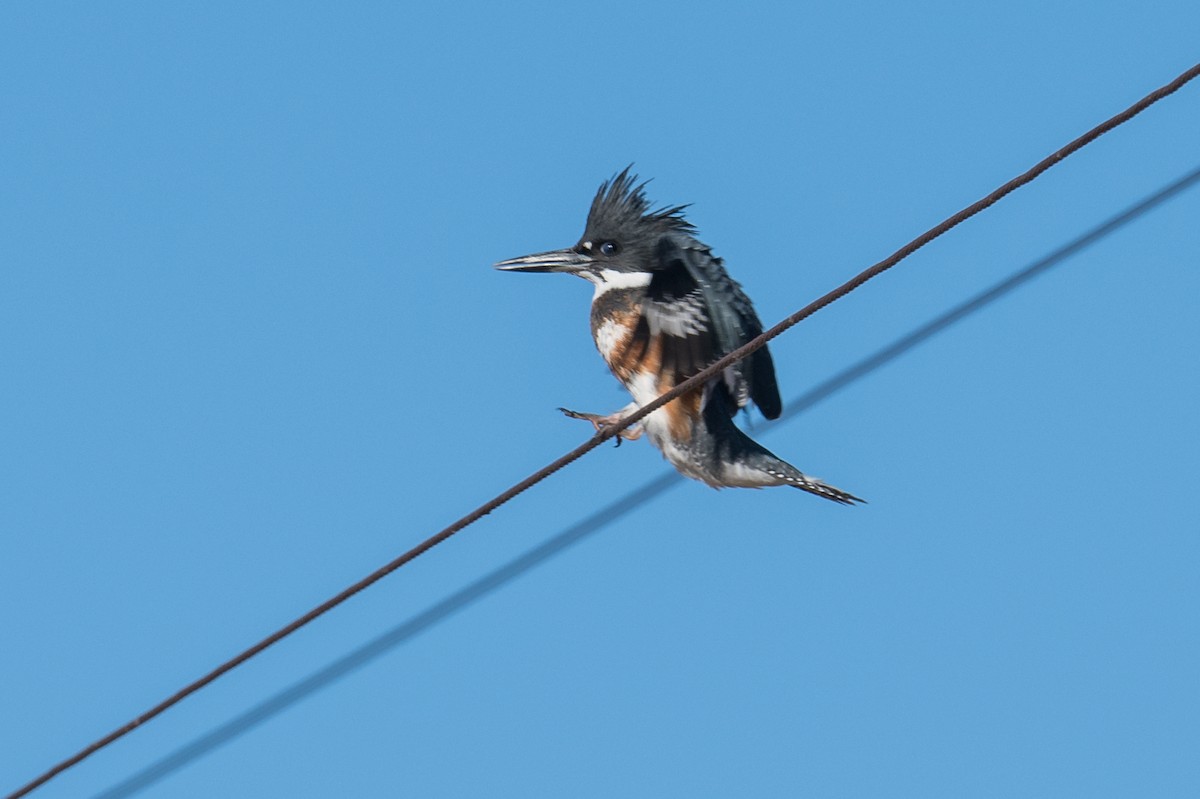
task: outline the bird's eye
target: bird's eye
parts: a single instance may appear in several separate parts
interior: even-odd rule
[[[617,253],[619,248],[616,242],[612,241],[604,241],[599,246],[599,250],[602,255],[608,256],[612,256]]]

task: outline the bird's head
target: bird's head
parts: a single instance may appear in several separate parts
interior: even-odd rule
[[[495,268],[508,271],[545,272],[564,272],[578,275],[596,283],[627,275],[652,272],[661,267],[663,247],[672,234],[690,235],[694,228],[682,217],[685,206],[651,209],[645,194],[645,182],[639,183],[629,167],[601,185],[593,200],[583,235],[577,244],[570,248],[533,254],[498,262]]]

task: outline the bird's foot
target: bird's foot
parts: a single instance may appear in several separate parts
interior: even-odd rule
[[[585,420],[591,423],[597,432],[605,432],[621,422],[626,417],[622,412],[606,415],[578,412],[561,407],[557,409],[568,417]],[[642,425],[638,423],[617,432],[615,436],[616,446],[620,446],[622,440],[637,440],[644,432]]]

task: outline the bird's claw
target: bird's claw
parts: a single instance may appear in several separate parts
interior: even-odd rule
[[[599,434],[609,431],[619,423],[620,419],[614,420],[612,416],[603,416],[575,411],[559,406],[559,411],[568,417],[588,421]],[[616,432],[613,436],[615,443],[615,447],[619,447],[624,439],[634,440],[640,436],[640,431],[631,432],[627,427]]]

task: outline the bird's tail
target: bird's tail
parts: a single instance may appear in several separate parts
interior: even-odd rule
[[[842,504],[849,505],[866,502],[865,500],[813,477],[804,474],[785,462],[777,459],[777,468],[782,467],[783,477],[786,484],[813,494]]]
[[[705,426],[712,437],[717,461],[722,464],[726,479],[723,484],[756,487],[772,485],[788,485],[841,504],[866,503],[863,499],[803,473],[762,446],[745,434],[731,419],[731,405],[721,391],[714,391],[704,411]]]

